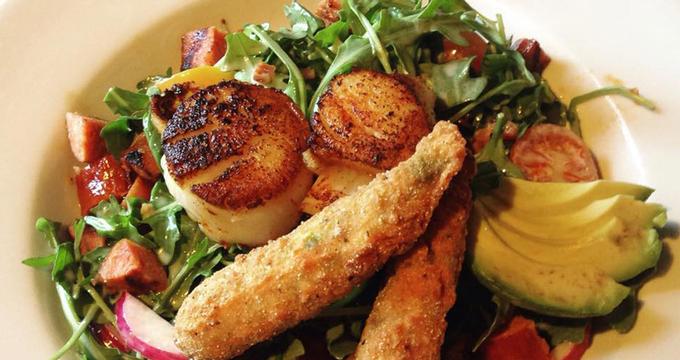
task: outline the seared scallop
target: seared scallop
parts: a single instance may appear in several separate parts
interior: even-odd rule
[[[360,186],[369,182],[377,173],[391,168],[412,155],[419,140],[431,131],[432,122],[430,111],[426,110],[425,95],[418,96],[417,92],[425,88],[418,80],[367,70],[357,70],[338,76],[330,83],[326,92],[321,96],[311,122],[312,131],[310,153],[305,156],[308,167],[319,176],[302,205],[302,211],[313,214],[340,197],[350,193]]]
[[[238,243],[253,246],[260,245],[289,231],[299,222],[299,206],[311,184],[312,174],[304,166],[302,156],[310,130],[299,108],[284,94],[277,90],[230,80],[200,90],[182,103],[169,121],[163,133],[163,148],[165,156],[162,161],[166,182],[171,193],[210,238],[223,243]]]

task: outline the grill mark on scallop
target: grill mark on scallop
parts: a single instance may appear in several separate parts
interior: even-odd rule
[[[310,146],[313,152],[323,158],[330,159],[355,161],[383,170],[391,168],[412,154],[418,141],[431,130],[427,113],[418,100],[411,88],[393,76],[369,70],[356,70],[350,73],[338,76],[330,84],[328,89],[320,98],[317,112],[313,115],[311,123],[312,133],[310,140]]]
[[[305,150],[308,125],[297,106],[284,94],[277,90],[235,81],[227,81],[201,90],[183,102],[172,117],[162,135],[164,151],[170,175],[187,191],[191,191],[210,204],[232,209],[256,207],[284,190],[303,167],[301,153]],[[219,174],[206,180],[204,174]]]

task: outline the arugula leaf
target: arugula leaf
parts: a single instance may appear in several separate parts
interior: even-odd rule
[[[472,10],[470,6],[464,1],[460,0],[432,0],[427,3],[427,5],[416,15],[420,18],[430,18],[438,14],[443,13],[450,13],[463,11]]]
[[[257,40],[252,39],[242,32],[237,33],[231,33],[226,36],[227,50],[224,56],[214,65],[224,71],[237,71],[235,78],[242,81],[248,82],[252,82],[252,77],[255,66],[261,61],[261,57],[267,48]]]
[[[576,111],[578,106],[584,103],[599,97],[614,95],[622,96],[631,100],[637,104],[653,111],[657,108],[652,101],[640,95],[638,89],[631,89],[620,86],[607,86],[575,97],[570,101],[567,114],[571,129],[579,136],[581,136],[581,131],[580,120]]]
[[[488,161],[492,161],[495,165],[504,175],[519,178],[523,178],[523,175],[520,169],[507,158],[502,136],[505,125],[509,118],[502,112],[497,115],[497,116],[495,125],[490,139],[481,152],[475,156],[477,163],[482,163]]]
[[[55,252],[53,265],[51,273],[52,280],[57,283],[64,284],[68,281],[72,280],[72,271],[75,263],[75,259],[73,249],[73,243],[69,242],[59,243]]]
[[[123,208],[113,195],[109,200],[105,200],[101,202],[92,210],[93,216],[85,216],[84,221],[89,225],[96,229],[98,234],[117,240],[124,238],[134,241],[143,246],[150,248],[157,248],[155,244],[140,234],[136,226],[141,222],[138,217],[140,203],[127,200],[128,204],[127,208]]]
[[[84,357],[88,359],[105,360],[121,358],[121,353],[117,350],[100,345],[92,336],[88,331],[83,331],[77,338],[77,342]],[[62,310],[68,323],[75,333],[83,322],[76,309],[76,305],[74,299],[69,295],[68,291],[61,286],[57,284],[56,287]]]
[[[472,10],[464,12],[460,17],[460,20],[472,29],[478,32],[494,44],[503,49],[508,48],[509,44],[508,40],[505,36],[505,31],[503,25],[502,19],[499,14],[497,17],[497,21],[495,22],[485,17],[476,11]]]
[[[317,32],[313,37],[320,45],[324,47],[328,47],[336,43],[336,41],[343,41],[347,37],[349,32],[349,28],[346,22],[342,21],[336,21],[327,27]]]
[[[481,95],[487,84],[487,79],[484,77],[471,78],[469,75],[469,69],[474,57],[453,61],[443,64],[433,64],[430,68],[430,79],[433,90],[438,97],[449,107],[475,100]]]
[[[483,344],[487,339],[506,324],[512,316],[514,309],[512,305],[507,301],[495,295],[492,297],[492,301],[496,304],[496,312],[493,321],[487,329],[477,341],[473,347],[472,352],[476,352]]]
[[[130,91],[117,87],[111,87],[108,91],[104,98],[104,101],[109,108],[114,114],[133,117],[137,118],[141,118],[147,110],[149,103],[149,97],[144,94]]]
[[[81,256],[80,251],[80,246],[82,238],[83,233],[85,228],[85,224],[83,220],[79,218],[75,221],[73,225],[74,233],[74,245],[73,249],[75,256],[76,261],[79,261]]]
[[[158,130],[153,124],[151,120],[151,114],[148,110],[144,115],[142,121],[143,127],[143,131],[150,149],[154,158],[160,169],[163,169],[160,165],[160,160],[163,154],[162,148],[162,144],[161,135]]]
[[[134,132],[131,126],[129,126],[129,122],[139,120],[128,116],[120,116],[115,120],[107,123],[100,132],[100,135],[105,142],[107,150],[117,158],[120,157],[120,153],[129,147],[133,140]]]
[[[388,73],[392,73],[392,70],[388,55],[379,36],[371,23],[362,12],[360,12],[355,3],[354,0],[343,0],[343,7],[347,7],[351,10],[350,14],[356,18],[363,29],[364,33],[364,37],[368,39],[372,48],[373,53],[378,59],[382,65],[383,69]]]
[[[295,0],[289,5],[284,6],[284,14],[289,21],[291,26],[290,30],[285,29],[285,33],[294,38],[300,38],[307,35],[312,36],[320,29],[324,27],[323,21],[315,16],[308,10],[301,5],[298,1]]]
[[[56,256],[55,254],[51,254],[46,256],[40,257],[35,257],[29,258],[22,260],[22,264],[35,268],[42,268],[51,266],[54,262]]]
[[[182,207],[169,192],[164,182],[158,181],[154,186],[151,192],[151,203],[155,211],[150,215],[145,216],[143,222],[151,227],[151,236],[159,246],[158,253],[159,260],[165,265],[169,264],[174,256],[175,252],[175,245],[180,238],[180,232],[177,218],[177,214],[184,209]]]
[[[306,115],[306,104],[307,98],[305,81],[298,67],[290,57],[273,38],[272,39],[262,27],[255,25],[249,25],[244,28],[244,32],[251,33],[255,36],[260,39],[260,42],[270,48],[271,50],[287,68],[289,73],[289,76],[286,88],[284,91],[288,96],[294,100]]]
[[[43,217],[41,217],[36,220],[35,228],[41,233],[43,237],[54,250],[60,241],[58,234],[61,224],[47,219]]]

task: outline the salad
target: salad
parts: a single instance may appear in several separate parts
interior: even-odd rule
[[[277,30],[266,24],[248,24],[235,33],[215,26],[191,31],[182,37],[181,71],[148,76],[131,91],[114,86],[103,96],[114,120],[107,121],[72,112],[65,116],[73,156],[82,164],[73,174],[82,216],[64,224],[40,217],[35,225],[52,250],[50,254],[23,260],[26,265],[48,271],[72,334],[51,358],[58,359],[72,352],[85,359],[296,359],[395,358],[498,359],[580,359],[595,333],[611,329],[625,334],[635,324],[638,290],[653,274],[663,246],[657,232],[666,222],[664,207],[646,202],[653,190],[643,186],[600,179],[597,162],[582,138],[577,106],[600,96],[621,95],[653,111],[655,105],[635,90],[619,86],[605,87],[563,103],[541,75],[551,60],[538,41],[506,35],[502,17],[487,18],[461,0],[322,0],[314,12],[294,1],[283,9],[291,26]]]

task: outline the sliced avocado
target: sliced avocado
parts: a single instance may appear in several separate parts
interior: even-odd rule
[[[605,315],[613,310],[629,293],[629,289],[617,282],[632,278],[657,263],[661,250],[661,243],[655,228],[665,223],[665,209],[659,205],[643,203],[652,189],[630,184],[607,181],[599,181],[586,184],[564,183],[540,183],[504,178],[499,189],[477,199],[474,208],[470,248],[473,270],[481,282],[497,294],[518,306],[549,315],[572,317],[585,317]],[[551,197],[546,187],[556,195]],[[557,199],[566,205],[563,209]],[[536,208],[529,206],[534,201]]]
[[[594,201],[608,198],[617,195],[629,195],[639,200],[644,201],[653,193],[653,189],[640,185],[629,183],[604,180],[582,183],[544,183],[539,187],[535,186],[536,182],[513,178],[508,181],[502,181],[499,187],[493,192],[498,197],[504,199],[512,199],[512,209],[521,209],[533,213],[541,213],[548,211],[555,215],[570,212]]]

